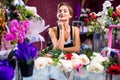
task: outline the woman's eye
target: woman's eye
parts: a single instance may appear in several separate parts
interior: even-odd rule
[[[57,11],[60,13],[63,11],[61,10]]]
[[[66,13],[68,11],[63,11]]]

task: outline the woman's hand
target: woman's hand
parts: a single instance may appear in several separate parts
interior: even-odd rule
[[[64,30],[64,23],[60,21],[57,21],[58,25],[60,30]]]

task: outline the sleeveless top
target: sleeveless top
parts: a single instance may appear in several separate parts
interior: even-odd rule
[[[68,40],[67,41],[66,43],[65,41],[64,47],[72,47],[74,45],[73,42],[73,33],[72,35],[73,31],[71,26],[70,28],[70,36]],[[59,27],[57,25],[57,35],[58,33],[57,39],[59,39]]]

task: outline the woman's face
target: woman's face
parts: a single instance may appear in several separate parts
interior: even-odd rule
[[[68,7],[64,5],[63,5],[58,9],[57,14],[57,16],[58,20],[62,21],[66,21],[70,19],[71,18],[73,17],[71,16],[68,8]]]

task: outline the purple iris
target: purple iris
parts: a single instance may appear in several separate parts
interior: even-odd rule
[[[14,51],[14,55],[16,56],[19,61],[23,61],[24,63],[24,61],[29,62],[31,60],[32,60],[37,56],[38,50],[34,45],[30,44],[26,41],[22,42],[24,43],[18,43],[17,46],[18,49]]]
[[[9,64],[8,60],[0,60],[0,80],[12,80],[14,76],[14,68]]]

